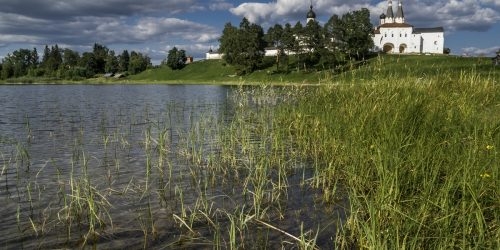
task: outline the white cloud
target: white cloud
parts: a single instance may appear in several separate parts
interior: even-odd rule
[[[227,10],[233,8],[233,4],[229,3],[224,0],[216,0],[210,3],[209,4],[209,9],[213,11],[220,10]]]
[[[500,46],[493,46],[495,47],[484,48],[470,47],[462,48],[462,54],[478,56],[478,55],[487,56],[494,56],[499,49],[500,51]]]
[[[483,31],[487,30],[500,21],[500,0],[423,0],[421,1],[403,1],[403,6],[406,19],[409,23],[417,27],[432,27],[443,26],[447,31],[464,30],[472,30]],[[278,0],[265,3],[249,2],[243,3],[236,7],[229,10],[235,15],[248,18],[250,21],[261,24],[269,24],[289,22],[304,21],[307,12],[309,8],[309,2],[301,0]],[[347,12],[361,9],[362,8],[368,8],[372,15],[372,23],[377,24],[379,15],[386,12],[387,8],[387,1],[379,1],[375,2],[368,0],[319,0],[313,2],[314,6],[314,11],[325,21],[334,14],[341,15]],[[396,10],[398,1],[394,1],[393,6],[395,12]]]

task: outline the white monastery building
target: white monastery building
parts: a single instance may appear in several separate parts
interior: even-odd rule
[[[373,38],[375,52],[381,52],[397,54],[443,54],[444,44],[444,31],[443,27],[427,28],[415,28],[406,22],[403,11],[402,0],[399,0],[396,15],[394,15],[393,9],[392,0],[388,0],[388,6],[386,14],[380,14],[380,24],[375,28]],[[223,55],[217,51],[210,49],[206,54],[206,60],[217,59],[222,59]],[[316,15],[311,4],[310,9],[307,15],[306,23],[316,20]],[[279,51],[275,48],[266,48],[265,52],[265,56],[276,56]],[[293,54],[293,52],[287,51],[286,54]]]
[[[380,15],[380,25],[375,28],[373,39],[375,48],[375,51],[382,51],[387,53],[402,54],[414,53],[435,54],[443,54],[444,44],[444,31],[443,27],[427,28],[415,28],[406,22],[403,10],[402,1],[400,0],[398,4],[396,15],[393,12],[392,0],[388,0],[388,4],[387,13]]]

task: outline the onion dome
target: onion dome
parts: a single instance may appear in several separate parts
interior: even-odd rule
[[[310,19],[314,19],[316,18],[316,14],[313,10],[313,6],[311,4],[310,9],[310,10],[307,14],[307,18]]]
[[[383,12],[380,16],[380,19],[385,19],[386,17],[386,16]]]

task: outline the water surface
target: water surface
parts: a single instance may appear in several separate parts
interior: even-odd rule
[[[0,199],[3,204],[0,208],[0,249],[80,247],[83,243],[105,249],[136,248],[168,248],[179,245],[187,231],[174,217],[199,208],[200,196],[216,211],[252,205],[237,179],[232,183],[221,184],[203,170],[208,161],[207,155],[212,155],[212,143],[218,140],[219,128],[230,122],[237,106],[230,97],[234,89],[226,86],[184,85],[32,85],[28,86],[0,86]],[[291,217],[277,214],[276,222],[284,230],[299,235],[303,227],[318,233],[318,246],[332,247],[337,217],[325,212],[325,206],[316,207],[316,191],[299,187],[305,175],[312,175],[305,167],[299,174],[289,176],[289,190],[282,214],[295,214]],[[282,246],[286,236],[264,227],[256,227],[255,239],[270,247]],[[192,245],[187,244],[182,247],[199,247],[201,242],[211,249],[216,237],[210,227],[197,224],[197,234],[194,238],[203,239]],[[97,211],[103,221],[93,224],[88,220],[92,205],[84,201],[94,194]],[[222,235],[230,223],[228,218],[220,220]],[[97,234],[91,237],[87,234],[93,226]],[[196,150],[200,150],[202,158],[196,158]],[[82,217],[76,216],[80,210]]]

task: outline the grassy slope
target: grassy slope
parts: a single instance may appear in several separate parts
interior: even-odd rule
[[[243,76],[236,76],[234,67],[227,65],[222,60],[203,60],[187,65],[184,69],[175,71],[165,66],[148,70],[140,74],[134,76],[130,76],[128,80],[131,82],[148,83],[207,83],[230,84],[243,84],[266,83],[317,83],[323,73],[308,73],[302,72],[280,73],[275,73],[275,66],[271,66],[267,68],[255,71],[251,74]]]
[[[397,55],[384,55],[369,59],[365,64],[351,65],[344,66],[342,72],[326,70],[309,72],[295,70],[295,64],[292,57],[288,73],[276,73],[276,66],[272,64],[275,58],[267,57],[265,63],[268,67],[244,76],[236,76],[234,67],[227,65],[222,60],[206,60],[187,65],[184,69],[175,71],[165,66],[150,69],[137,75],[130,76],[124,79],[104,78],[96,78],[79,81],[60,80],[51,78],[23,78],[6,80],[5,83],[69,83],[102,84],[139,83],[152,84],[169,83],[188,84],[193,83],[216,84],[258,84],[262,83],[285,84],[316,84],[320,83],[327,84],[331,83],[372,81],[377,79],[397,76],[402,77],[425,77],[452,71],[457,74],[474,69],[479,74],[496,78],[500,78],[500,67],[493,67],[489,58],[467,58],[451,56]]]
[[[274,65],[241,77],[235,75],[235,69],[218,60],[201,61],[188,65],[182,70],[174,71],[167,67],[161,67],[148,70],[142,73],[128,78],[128,82],[149,83],[203,83],[236,84],[271,83],[277,84],[298,83],[306,83],[310,84],[352,81],[363,81],[396,76],[405,77],[413,76],[418,77],[424,77],[452,71],[458,74],[463,71],[475,70],[482,75],[500,78],[500,68],[494,68],[489,58],[466,58],[451,56],[427,56],[411,55],[402,56],[387,55],[369,59],[366,64],[361,66],[349,65],[345,67],[343,73],[333,73],[329,70],[310,72],[296,72],[291,64],[291,73],[276,73]]]

